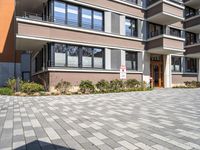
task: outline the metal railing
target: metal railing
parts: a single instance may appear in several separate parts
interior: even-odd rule
[[[148,38],[152,38],[160,35],[167,35],[176,37],[180,38],[184,38],[184,34],[181,32],[182,33],[178,33],[174,32],[173,34],[170,30],[161,31],[163,30],[158,30],[156,31],[151,32],[148,34]]]
[[[180,5],[183,5],[183,1],[181,0],[166,0],[172,2],[173,2]],[[150,0],[147,2],[147,6],[149,6],[161,0]]]
[[[24,18],[37,21],[41,21],[55,24],[60,25],[64,25],[72,27],[82,28],[89,29],[97,31],[103,31],[104,27],[103,29],[103,23],[100,25],[98,25],[94,23],[92,24],[93,23],[82,22],[81,24],[77,21],[79,20],[74,19],[70,19],[66,20],[65,18],[58,17],[54,18],[50,16],[44,16],[41,14],[34,13],[24,12],[24,15],[21,17]]]
[[[200,44],[200,39],[199,39],[195,41],[191,41],[189,42],[187,41],[185,42],[185,46],[195,45],[196,44]]]

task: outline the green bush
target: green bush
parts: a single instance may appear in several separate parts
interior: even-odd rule
[[[27,93],[28,94],[32,94],[38,92],[44,91],[44,87],[41,85],[36,83],[30,82],[31,83],[27,82],[25,84],[24,82],[21,86],[21,92]]]
[[[3,88],[0,88],[0,95],[12,95],[13,93],[12,89],[11,89],[7,87]]]
[[[125,82],[126,88],[138,88],[140,86],[140,82],[135,79],[129,79]]]
[[[108,81],[104,80],[100,80],[96,85],[97,89],[99,89],[100,92],[104,93],[109,92],[110,85]]]
[[[16,83],[17,83],[16,79],[12,78],[10,80],[9,78],[6,84],[8,88],[10,88],[14,93],[16,89]],[[20,78],[19,80],[19,88],[21,88],[21,87],[24,82],[24,80],[23,82]]]
[[[189,88],[199,88],[200,86],[200,82],[194,81],[190,81],[192,82],[186,81],[188,82],[184,82],[186,87]]]
[[[84,93],[93,93],[95,90],[95,88],[92,82],[92,81],[87,80],[83,80],[83,82],[82,80],[79,86],[81,92]]]
[[[111,91],[115,92],[118,91],[122,90],[124,88],[124,84],[122,80],[115,79],[115,80],[110,81],[110,87]]]
[[[55,88],[60,92],[63,94],[66,94],[69,90],[70,86],[71,88],[71,83],[70,82],[64,81],[61,80],[56,86]]]

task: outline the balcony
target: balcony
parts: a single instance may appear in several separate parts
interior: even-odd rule
[[[185,5],[196,9],[200,9],[200,0],[183,0]]]
[[[185,48],[186,51],[185,54],[186,55],[189,57],[200,57],[200,40],[199,40],[194,43],[190,43],[190,45],[186,45]]]
[[[149,37],[151,37],[147,40],[146,49],[149,53],[162,54],[179,54],[185,52],[184,47],[184,42],[185,40],[182,35],[179,37],[173,35],[172,36],[168,30],[166,33],[156,32],[150,33]]]
[[[184,23],[185,30],[189,32],[198,33],[200,33],[200,14],[199,13],[197,14],[196,15],[186,19]],[[199,1],[200,3],[200,0]]]
[[[173,24],[177,22],[185,20],[184,19],[183,14],[184,10],[184,6],[181,5],[181,3],[178,3],[171,0],[157,0],[159,1],[154,1],[154,3],[150,4],[147,8],[147,12],[146,17],[149,22],[157,23],[162,25],[166,25]]]

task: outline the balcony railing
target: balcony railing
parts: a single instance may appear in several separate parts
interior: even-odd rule
[[[166,31],[158,30],[156,31],[151,32],[148,34],[148,38],[152,38],[160,35],[167,35],[180,38],[184,38],[184,36],[181,32],[180,34],[178,33],[171,33],[170,30],[164,30]]]
[[[194,14],[190,14],[186,15],[185,13],[185,18],[188,19],[193,17],[198,16],[200,15],[200,11],[195,12]]]
[[[200,44],[200,38],[199,40],[187,42],[186,40],[185,45],[185,46],[189,46],[197,44]]]
[[[58,18],[59,17],[55,18],[48,16],[44,17],[43,15],[34,13],[24,12],[24,16],[21,17],[24,18],[37,21],[41,21],[55,24],[60,25],[64,25],[72,27],[80,28],[89,29],[97,31],[101,31],[102,32],[104,30],[103,25],[104,24],[100,25],[94,24],[90,23],[92,24],[86,22],[82,23],[80,27],[78,20],[74,19],[68,19],[66,22],[65,18],[60,18],[62,17]]]
[[[166,0],[172,2],[173,2],[180,5],[183,5],[183,1],[181,0]],[[149,6],[161,0],[149,0],[147,4],[147,6]]]

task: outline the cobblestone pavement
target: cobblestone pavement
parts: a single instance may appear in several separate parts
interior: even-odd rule
[[[53,149],[74,150],[109,150],[113,149],[118,150],[131,150],[140,149],[151,150],[149,149],[165,150],[200,149],[200,89],[163,89],[149,92],[119,93],[117,94],[92,95],[45,97],[8,97],[4,96],[0,97],[0,149],[14,149],[18,150],[25,149],[32,150],[45,149],[49,150]]]

